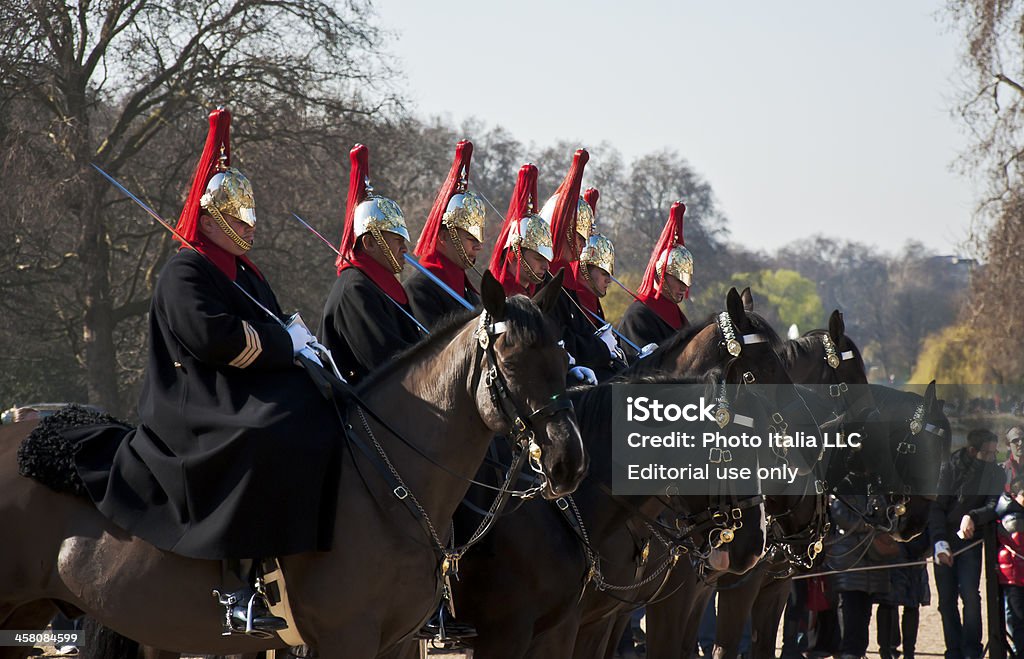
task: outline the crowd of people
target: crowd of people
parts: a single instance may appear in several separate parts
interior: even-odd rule
[[[966,446],[953,452],[941,469],[937,497],[931,505],[927,532],[910,542],[900,543],[874,531],[850,508],[867,504],[850,498],[832,500],[830,513],[834,531],[825,563],[816,571],[830,574],[796,579],[785,615],[782,658],[837,656],[843,659],[866,657],[870,642],[870,621],[874,614],[878,652],[882,659],[915,658],[921,609],[934,601],[926,571],[929,562],[933,571],[946,659],[978,659],[984,655],[982,576],[985,531],[990,531],[995,543],[991,550],[997,553],[999,589],[1008,656],[1024,657],[1024,474],[1020,473],[1024,427],[1012,426],[1006,434],[1007,459],[998,465],[999,438],[990,430],[978,427],[967,434]]]

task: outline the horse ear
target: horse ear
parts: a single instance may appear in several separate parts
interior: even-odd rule
[[[926,412],[930,412],[937,401],[936,396],[936,380],[933,379],[927,386],[924,396],[924,405]]]
[[[504,320],[506,313],[506,298],[503,287],[496,279],[491,272],[488,270],[484,272],[481,283],[481,296],[482,304],[487,313],[496,321],[500,321]]]
[[[744,288],[741,294],[741,299],[743,303],[744,310],[747,312],[752,312],[754,309],[754,303],[752,293],[749,286]]]
[[[564,277],[564,270],[561,270],[536,293],[532,299],[544,314],[549,314],[555,307],[561,290]]]
[[[742,320],[747,316],[740,296],[735,287],[731,287],[727,295],[726,308],[734,326],[739,327]]]
[[[828,332],[834,343],[838,344],[845,333],[845,326],[841,312],[837,309],[835,309],[830,316],[828,324]]]

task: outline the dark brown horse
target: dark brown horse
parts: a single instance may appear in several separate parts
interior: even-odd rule
[[[283,557],[282,562],[298,632],[325,657],[374,657],[417,630],[433,609],[440,592],[440,558],[435,541],[447,542],[451,517],[495,432],[511,434],[510,410],[524,421],[537,447],[546,482],[543,495],[552,498],[573,492],[588,466],[573,411],[555,404],[563,394],[567,359],[549,322],[535,304],[522,296],[506,300],[499,284],[486,274],[482,286],[483,314],[460,317],[369,378],[356,391],[368,409],[388,417],[401,442],[367,413],[360,415],[352,402],[345,409],[354,434],[368,446],[376,439],[425,514],[417,520],[364,453],[345,442],[332,551]],[[0,429],[0,524],[17,533],[17,540],[0,546],[0,627],[40,630],[52,614],[54,601],[69,610],[84,612],[120,633],[152,647],[184,652],[230,654],[285,646],[282,641],[221,635],[222,610],[209,591],[221,578],[219,562],[188,559],[159,550],[110,524],[88,501],[58,493],[18,474],[15,452],[32,427],[20,424]],[[550,310],[561,287],[557,281],[536,297],[538,306]],[[0,657],[25,656],[21,648],[2,648]],[[288,483],[267,483],[288,497]],[[426,519],[432,521],[434,535],[424,531]],[[494,389],[504,382],[507,397]]]
[[[518,511],[501,519],[483,544],[463,559],[461,578],[454,591],[458,618],[475,625],[480,635],[473,641],[476,657],[566,657],[573,649],[581,608],[577,606],[590,568],[581,541],[555,506],[541,502],[526,502]],[[702,375],[715,370],[733,385],[743,381],[745,375],[768,383],[785,372],[771,342],[755,342],[753,336],[768,325],[744,312],[738,293],[732,291],[727,301],[728,325],[750,340],[737,358],[728,352],[720,323],[711,322],[667,340],[637,372],[681,371]],[[624,520],[630,510],[615,503],[600,486],[601,469],[586,481],[579,496],[574,498],[594,547],[601,545],[602,564],[610,570],[608,581],[627,585],[637,578],[636,547]],[[727,549],[730,570],[748,570],[763,549],[761,505],[744,508],[744,527]],[[611,410],[591,408],[600,389],[578,393],[578,415],[596,419]],[[653,542],[640,579],[646,578],[664,562],[665,549]],[[704,513],[710,505],[706,496],[701,501],[681,502],[673,512]],[[607,420],[593,422],[590,441],[607,443]],[[665,505],[650,498],[649,518]],[[620,546],[616,540],[604,541],[620,531],[625,536]],[[621,578],[615,567],[624,567],[629,578]],[[794,424],[803,421],[793,412]],[[472,515],[462,526],[473,525]],[[698,544],[707,552],[703,538]]]
[[[836,309],[830,317],[828,330],[816,330],[787,343],[786,360],[794,379],[810,385],[821,394],[819,413],[830,411],[848,417],[847,431],[858,431],[875,441],[860,448],[861,455],[831,454],[833,475],[854,468],[880,484],[895,479],[917,493],[927,492],[924,481],[936,479],[941,456],[948,452],[948,442],[943,446],[942,436],[948,437],[948,421],[943,417],[941,401],[935,401],[934,384],[926,391],[925,397],[869,386],[859,349],[846,334],[841,314]],[[743,579],[726,576],[718,581],[718,611],[714,657],[737,657],[744,622],[750,617],[752,624],[752,657],[763,659],[774,656],[776,634],[790,590],[794,568],[810,568],[805,561],[795,562],[789,558],[795,553],[791,547],[775,552]],[[903,498],[879,510],[903,511],[888,518],[871,520],[875,526],[893,532],[895,537],[908,540],[921,532],[925,524],[929,496],[919,494]],[[900,464],[899,446],[910,430],[910,422],[920,406],[923,416],[935,423],[934,435],[924,437],[913,463]],[[780,545],[792,539],[775,531],[773,541]],[[697,626],[704,610],[700,607],[688,623]],[[883,475],[878,469],[881,464],[898,466]],[[865,454],[875,456],[869,462],[862,459]],[[700,600],[706,602],[711,593],[704,593]],[[876,390],[882,402],[880,407],[875,398]],[[870,421],[858,424],[857,419]]]

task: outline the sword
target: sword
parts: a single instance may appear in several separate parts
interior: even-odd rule
[[[423,266],[414,258],[407,254],[404,257],[406,261],[429,279],[440,287],[444,291],[468,310],[474,310],[474,307],[463,297],[457,294],[454,290]]]
[[[162,226],[169,231],[184,245],[194,251],[212,264],[211,260],[198,250],[173,227],[154,210],[129,190],[122,184],[94,163],[90,163],[93,168],[124,194],[133,201]],[[247,291],[235,280],[230,280],[233,285],[248,299],[287,332],[289,326],[276,314],[270,310]],[[337,367],[329,350],[318,342],[313,342],[311,347],[326,357],[335,375],[340,379],[344,380]],[[297,313],[293,318],[299,317]]]
[[[323,242],[340,258],[351,263],[348,259],[341,254],[340,250],[336,247],[312,226],[294,212],[290,214],[299,222]],[[385,297],[393,303],[395,307],[411,320],[423,333],[428,335],[431,333],[418,320],[396,301],[385,293]],[[410,257],[406,256],[407,261]]]
[[[92,167],[124,194],[132,200],[145,211],[155,220],[174,235],[182,244],[201,255],[207,258],[155,211],[118,181],[94,163],[90,163]],[[275,314],[257,300],[236,281],[231,282],[251,301],[269,317],[275,321],[283,328],[287,329],[286,324]]]

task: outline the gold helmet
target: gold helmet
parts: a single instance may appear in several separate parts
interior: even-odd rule
[[[483,231],[486,213],[484,203],[480,197],[474,193],[467,190],[463,186],[463,191],[454,195],[449,202],[442,219],[442,224],[450,228],[461,229],[465,231],[481,242],[483,241]]]
[[[691,285],[694,263],[693,256],[685,246],[677,244],[662,253],[657,262],[657,274],[660,279],[667,273],[673,275],[688,287]]]
[[[587,241],[593,233],[594,220],[595,216],[592,208],[581,196],[578,200],[576,226],[576,232]],[[557,192],[544,205],[541,211],[540,215],[550,224],[559,195]]]
[[[217,173],[210,179],[200,200],[200,204],[203,210],[210,214],[221,229],[232,241],[244,250],[250,249],[252,245],[239,236],[225,220],[224,215],[229,215],[254,228],[256,220],[254,196],[251,183],[245,175],[235,168],[229,167]]]
[[[385,231],[396,234],[410,240],[403,212],[397,203],[392,199],[374,194],[368,178],[365,178],[364,188],[367,198],[355,208],[353,219],[355,236],[359,236],[367,232],[375,233]]]
[[[554,257],[550,227],[546,219],[540,215],[530,214],[520,219],[509,235],[505,248],[511,247],[515,249],[532,249],[550,262]]]
[[[602,269],[610,275],[614,275],[615,251],[613,242],[601,233],[593,233],[581,253],[580,259],[581,269],[583,271],[586,266],[593,265]]]

